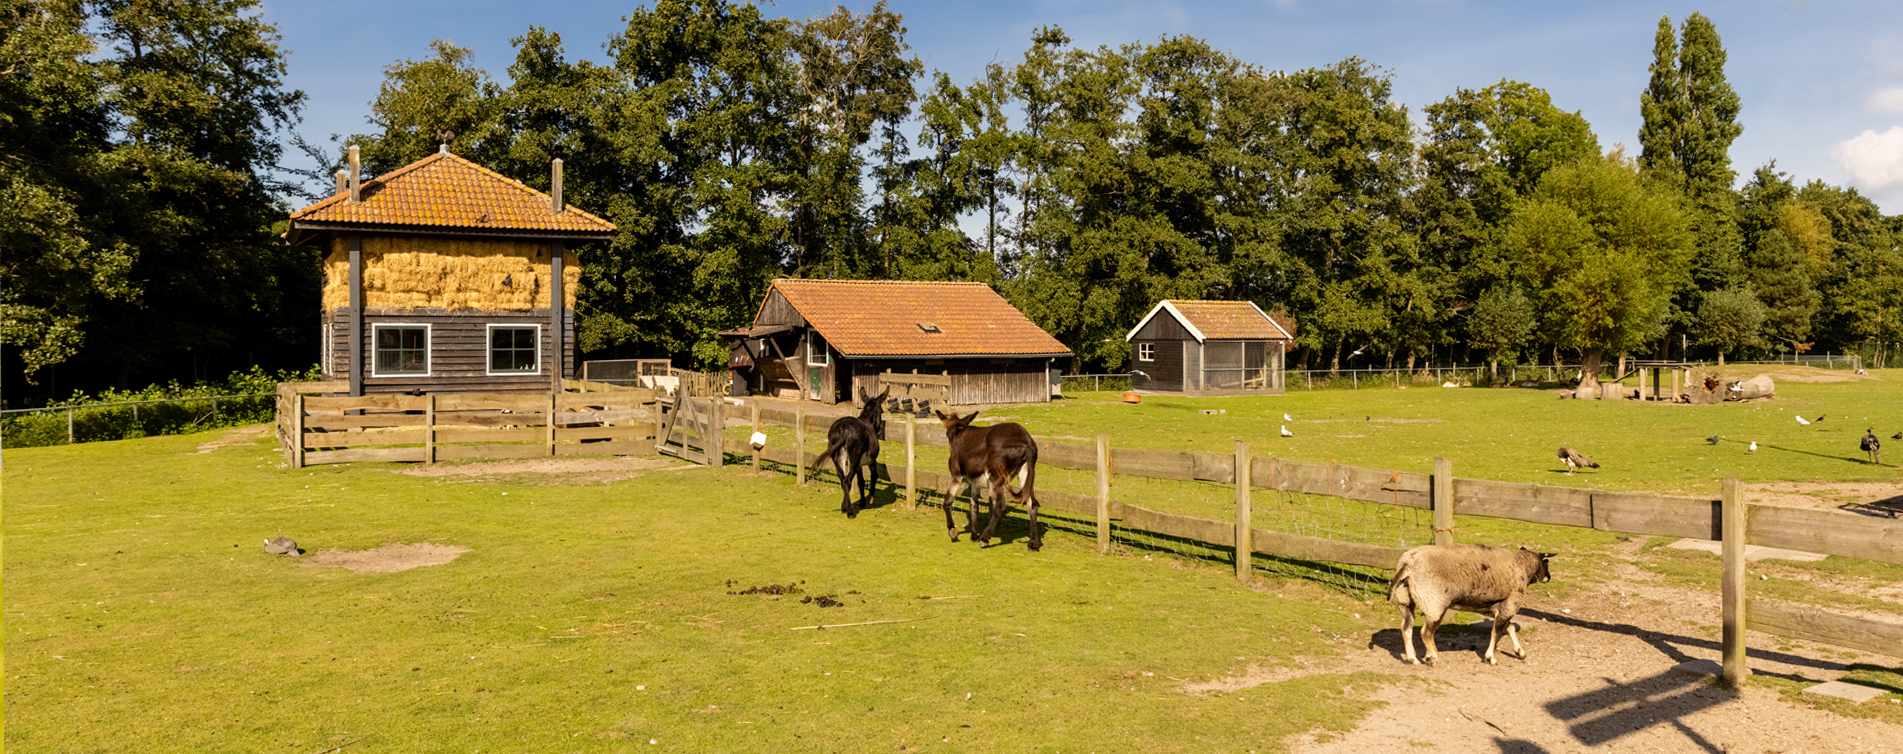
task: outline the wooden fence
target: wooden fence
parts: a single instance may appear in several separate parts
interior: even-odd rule
[[[1749,505],[1735,480],[1726,480],[1717,498],[1600,491],[1454,477],[1451,461],[1437,459],[1433,472],[1394,470],[1256,456],[1240,441],[1233,454],[1112,447],[1108,435],[1097,435],[1094,445],[1039,443],[1039,462],[1045,465],[1096,472],[1095,495],[1039,490],[1040,509],[1095,522],[1100,553],[1108,550],[1113,528],[1140,531],[1233,551],[1238,576],[1246,580],[1254,555],[1392,569],[1403,548],[1335,540],[1253,527],[1250,492],[1261,489],[1335,497],[1432,511],[1431,536],[1439,544],[1455,541],[1455,513],[1639,535],[1695,538],[1722,541],[1724,679],[1735,686],[1749,676],[1744,661],[1744,626],[1772,634],[1903,658],[1903,624],[1829,613],[1821,608],[1746,599],[1745,543],[1903,564],[1903,522],[1825,510]],[[1111,479],[1120,476],[1226,484],[1234,488],[1236,519],[1223,521],[1160,511],[1111,498]],[[947,446],[939,424],[889,416],[888,434],[902,434],[904,466],[894,476],[894,464],[882,464],[881,476],[903,481],[905,506],[917,505],[921,487],[943,491],[950,481],[946,474],[916,468],[917,445]],[[757,470],[762,459],[792,466],[799,483],[808,477],[805,435],[816,430],[821,437],[834,417],[755,405],[748,412],[754,432],[767,423],[794,426],[794,447],[767,447],[751,460]]]
[[[465,392],[417,395],[387,393],[361,396],[312,395],[309,385],[280,385],[279,434],[294,467],[357,461],[402,461],[432,463],[439,461],[649,453],[654,447],[654,395],[652,391],[570,380],[563,392]]]
[[[888,397],[893,399],[930,400],[935,406],[950,406],[952,377],[948,374],[929,374],[892,372],[888,370],[880,373],[877,378],[880,385],[889,386],[892,390]]]

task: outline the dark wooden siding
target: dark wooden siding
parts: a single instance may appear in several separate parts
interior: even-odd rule
[[[1046,358],[1030,359],[971,359],[947,360],[947,370],[952,378],[952,404],[957,405],[1046,402],[1050,400],[1050,381]]]
[[[1187,329],[1166,309],[1157,312],[1156,316],[1150,320],[1133,336],[1132,340],[1144,339],[1153,340],[1193,340]]]
[[[366,356],[357,363],[368,365],[368,355],[374,348],[374,325],[403,323],[430,324],[430,375],[426,377],[374,377],[364,369],[365,391],[385,392],[418,389],[436,391],[509,389],[546,390],[552,379],[553,343],[547,328],[549,312],[398,312],[371,310],[366,313],[362,345]],[[533,375],[488,375],[488,324],[540,325],[541,373]],[[332,351],[338,376],[350,373],[349,308],[333,310],[331,320]],[[562,375],[574,375],[574,311],[566,310],[564,320]]]
[[[781,324],[799,327],[803,327],[807,324],[805,320],[777,290],[769,290],[754,323],[756,326]]]
[[[1133,376],[1133,387],[1144,390],[1180,391],[1184,388],[1184,346],[1181,340],[1148,340],[1140,338],[1132,342],[1133,368],[1145,374]],[[1141,342],[1154,345],[1154,361],[1135,361]]]

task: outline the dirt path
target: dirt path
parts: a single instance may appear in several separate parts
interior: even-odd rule
[[[1309,739],[1293,742],[1295,751],[1315,753],[1423,750],[1525,752],[1600,751],[1629,752],[1874,752],[1903,750],[1903,726],[1846,716],[1784,700],[1774,688],[1754,687],[1738,698],[1714,684],[1708,675],[1676,669],[1680,663],[1702,660],[1716,663],[1718,626],[1684,618],[1718,615],[1717,595],[1664,586],[1629,564],[1604,586],[1557,604],[1534,601],[1541,609],[1522,613],[1521,623],[1531,659],[1525,662],[1503,655],[1498,666],[1487,667],[1478,655],[1486,640],[1485,623],[1442,629],[1439,668],[1411,667],[1399,663],[1399,632],[1386,628],[1375,635],[1372,648],[1349,651],[1346,670],[1369,670],[1429,681],[1387,686],[1378,697],[1389,704],[1345,736],[1328,740]],[[1751,667],[1756,674],[1820,682],[1838,677],[1846,668],[1842,651],[1753,634]],[[1315,672],[1341,672],[1344,668],[1330,663]],[[1894,696],[1866,704],[1895,704]],[[1789,653],[1768,648],[1796,645]]]

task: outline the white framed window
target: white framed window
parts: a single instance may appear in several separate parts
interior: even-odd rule
[[[1139,342],[1137,350],[1137,357],[1139,361],[1146,362],[1153,362],[1155,355],[1155,344],[1152,342]]]
[[[534,324],[492,324],[487,325],[487,362],[486,374],[493,376],[504,375],[535,375],[541,373],[539,361],[541,326]]]
[[[807,365],[820,367],[830,366],[830,354],[829,349],[823,337],[815,331],[809,331],[807,346],[808,350],[807,357]]]
[[[430,344],[431,326],[427,324],[405,323],[374,323],[372,327],[373,355],[371,377],[426,377],[430,375]]]

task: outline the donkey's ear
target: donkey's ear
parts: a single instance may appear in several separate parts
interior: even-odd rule
[[[975,411],[961,418],[961,423],[969,425],[976,419],[979,414],[979,411]]]
[[[931,412],[942,421],[949,421],[954,418],[934,408]]]
[[[882,401],[889,397],[891,387],[890,385],[886,385],[876,400]]]

